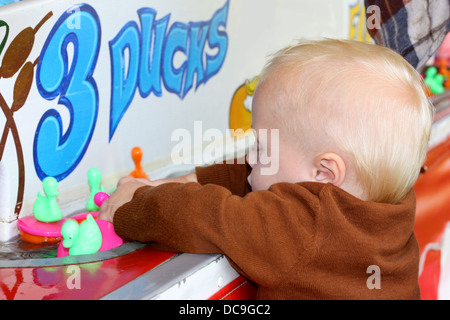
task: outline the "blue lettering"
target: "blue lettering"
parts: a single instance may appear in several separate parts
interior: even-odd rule
[[[114,39],[110,41],[111,69],[112,67],[109,141],[111,140],[124,114],[127,110],[134,96],[135,91],[139,88],[140,95],[144,98],[152,93],[159,97],[162,96],[161,82],[167,91],[176,94],[182,100],[194,85],[194,79],[196,75],[196,88],[216,74],[221,68],[225,59],[228,46],[228,38],[225,30],[228,13],[229,0],[227,0],[224,6],[215,12],[211,20],[203,22],[191,22],[187,24],[179,22],[174,22],[167,31],[170,15],[156,21],[156,10],[149,8],[138,9],[141,31],[135,22],[128,22]],[[216,51],[214,55],[205,54],[207,47]],[[126,63],[124,52],[126,48],[129,52],[129,61]],[[126,67],[128,67],[128,75],[124,76]]]
[[[214,15],[211,21],[211,28],[210,32],[208,36],[208,41],[210,48],[218,48],[218,53],[214,56],[206,55],[206,80],[210,78],[217,73],[220,69],[223,63],[225,58],[228,45],[228,38],[226,32],[222,30],[218,30],[222,27],[225,28],[227,19],[228,11],[228,1],[225,6],[218,10]]]
[[[110,126],[109,139],[110,141],[119,123],[129,106],[135,94],[138,79],[139,57],[139,31],[135,22],[130,22],[126,24],[115,38],[109,42],[110,50],[112,74],[111,79],[111,95]],[[128,64],[125,60],[125,52],[128,51]],[[128,65],[128,71],[125,75],[125,65]]]
[[[184,95],[190,90],[193,84],[194,80],[194,72],[197,76],[196,89],[204,80],[204,71],[203,54],[208,33],[209,25],[204,23],[191,23],[190,27],[189,42],[190,46],[188,58],[188,64],[186,73],[186,77],[184,91]]]
[[[36,76],[37,89],[42,97],[48,100],[54,100],[59,96],[58,104],[63,105],[69,112],[70,120],[67,130],[63,132],[62,120],[58,111],[51,109],[44,113],[39,122],[36,131],[33,146],[33,157],[36,173],[41,180],[48,176],[52,176],[59,180],[63,179],[72,172],[84,156],[93,134],[97,118],[99,101],[97,86],[92,76],[97,62],[100,44],[101,30],[98,15],[90,5],[83,4],[66,11],[57,21],[51,31],[42,49],[37,67]],[[73,46],[73,58],[69,67],[68,46],[70,42]],[[84,28],[73,28],[73,18],[74,14]]]
[[[156,11],[149,8],[145,8],[138,11],[142,28],[141,35],[141,49],[139,75],[139,85],[140,95],[144,98],[148,96],[152,91],[158,97],[162,95],[161,82],[161,64],[164,38],[170,16],[168,15],[160,20],[155,21]],[[152,39],[154,43],[152,47]]]
[[[166,38],[165,51],[163,62],[163,79],[165,86],[168,91],[176,94],[182,97],[181,93],[182,87],[183,76],[186,66],[186,61],[183,62],[179,68],[174,68],[174,58],[176,53],[179,52],[186,54],[188,29],[187,25],[176,22],[171,27]]]
[[[168,29],[170,14],[156,21],[156,10],[149,8],[138,9],[140,28],[135,21],[129,21],[109,43],[111,63],[111,87],[109,140],[111,140],[120,122],[131,103],[138,88],[143,99],[152,93],[158,97],[162,95],[162,82],[167,91],[177,94],[182,100],[195,84],[196,89],[219,71],[225,59],[228,45],[228,38],[225,30],[228,12],[229,0],[227,0],[224,6],[215,12],[210,21],[185,23],[175,22]],[[70,113],[67,128],[64,132],[63,119],[57,109],[51,109],[45,112],[38,123],[33,144],[33,158],[36,172],[40,180],[50,175],[61,181],[74,170],[83,157],[91,141],[98,115],[99,99],[97,85],[93,77],[99,54],[101,34],[100,22],[97,13],[89,4],[79,4],[64,12],[53,27],[42,49],[36,72],[36,85],[41,96],[48,100],[58,99],[58,104],[65,107]],[[214,49],[215,54],[206,55],[206,48]],[[74,19],[83,28],[73,28]],[[68,57],[73,50],[72,59]]]

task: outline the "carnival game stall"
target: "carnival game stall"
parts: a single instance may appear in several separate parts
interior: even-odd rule
[[[123,176],[146,177],[152,180],[186,174],[197,166],[215,163],[229,157],[244,155],[250,142],[240,133],[251,127],[251,99],[257,83],[257,77],[268,55],[298,39],[327,37],[371,42],[364,0],[245,1],[227,0],[127,0],[24,0],[0,2],[0,199],[0,299],[254,299],[256,291],[255,286],[235,271],[223,256],[165,252],[143,243],[121,241],[111,225],[97,218],[99,208]],[[420,283],[424,299],[443,298],[437,292],[446,286],[442,276],[447,258],[441,252],[445,247],[446,226],[449,219],[450,161],[450,113],[448,89],[448,68],[443,63],[446,49],[427,65],[427,78],[441,74],[443,92],[429,92],[437,110],[428,159],[416,187],[418,211],[416,233],[423,256]]]

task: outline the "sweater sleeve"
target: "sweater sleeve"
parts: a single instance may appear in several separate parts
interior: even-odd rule
[[[250,187],[248,183],[247,178],[251,171],[251,168],[249,164],[245,162],[244,164],[234,163],[230,164],[225,162],[223,163],[202,167],[196,167],[195,171],[196,173],[198,182],[203,185],[210,184],[214,184],[222,186],[228,189],[235,195],[243,196],[249,192],[250,192]]]
[[[155,187],[141,187],[136,191],[132,200],[122,206],[116,211],[113,222],[116,231],[123,239],[145,242],[155,242],[159,248],[176,252],[199,253],[215,253],[224,254],[236,269],[246,277],[261,284],[272,284],[279,279],[280,275],[289,270],[314,244],[315,214],[319,209],[318,200],[300,186],[292,184],[276,184],[268,190],[248,193],[245,197],[234,196],[230,190],[218,185],[193,183],[182,184],[176,183],[168,183]],[[292,191],[293,186],[304,193],[304,197],[298,196],[298,190]]]

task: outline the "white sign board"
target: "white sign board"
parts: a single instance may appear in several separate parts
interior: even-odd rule
[[[38,192],[42,192],[42,179],[51,175],[59,181],[58,202],[65,216],[81,209],[89,196],[87,173],[93,166],[101,170],[105,189],[112,189],[119,178],[135,170],[129,151],[137,145],[143,149],[142,165],[152,179],[192,168],[205,162],[201,152],[205,144],[204,133],[209,129],[222,131],[248,126],[250,112],[245,108],[244,101],[251,93],[245,87],[261,70],[269,54],[301,38],[354,38],[366,41],[363,1],[285,0],[276,2],[267,0],[151,0],[87,0],[83,2],[68,0],[26,0],[0,7],[0,177],[0,240],[4,241],[17,234],[15,223],[18,218],[32,214],[32,206]],[[178,143],[172,134],[181,128],[191,133],[192,161],[185,161],[184,166],[174,163],[172,156],[174,146]]]

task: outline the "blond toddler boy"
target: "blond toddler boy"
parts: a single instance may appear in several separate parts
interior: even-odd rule
[[[418,273],[419,251],[413,230],[415,213],[415,196],[412,188],[425,159],[433,116],[433,109],[424,92],[421,77],[401,56],[389,49],[380,46],[352,41],[322,40],[304,41],[276,53],[263,70],[254,96],[252,110],[252,126],[257,137],[258,152],[269,154],[278,149],[278,172],[268,175],[263,173],[264,164],[257,160],[244,164],[221,164],[196,168],[195,173],[182,177],[153,181],[123,178],[109,200],[104,203],[100,211],[100,218],[113,222],[116,232],[125,239],[153,243],[160,248],[179,252],[223,254],[239,272],[257,285],[259,299],[419,299]],[[261,129],[279,130],[279,141],[265,141],[270,135],[258,135]],[[377,271],[376,278],[372,277],[373,269]]]

